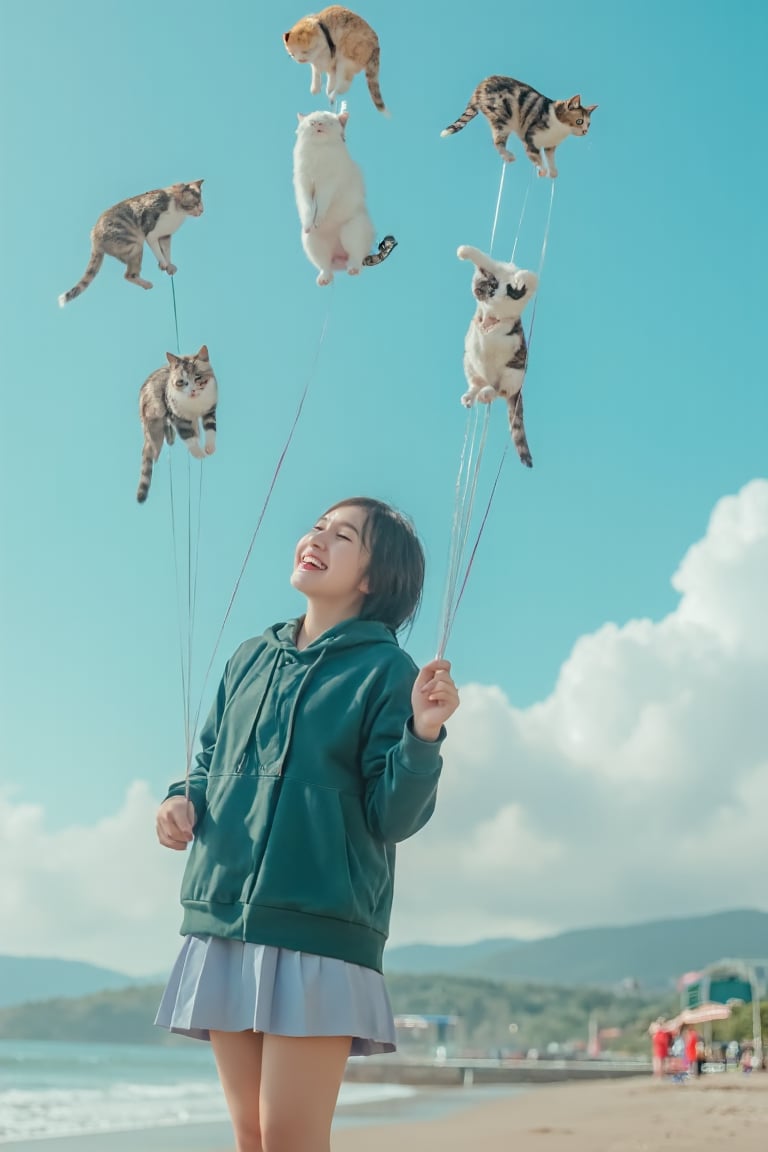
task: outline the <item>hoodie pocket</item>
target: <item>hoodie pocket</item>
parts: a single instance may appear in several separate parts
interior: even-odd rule
[[[231,776],[217,778],[216,788],[209,793],[208,806],[197,830],[182,888],[182,899],[225,904],[246,903],[254,874],[259,868],[267,838],[275,790],[280,781],[254,777]]]
[[[256,877],[249,903],[268,905],[368,925],[372,925],[371,877],[360,872],[357,854],[349,850],[348,820],[357,807],[362,824],[361,800],[355,796],[342,796],[334,790],[310,786],[284,778],[282,790],[275,809],[274,821],[260,871]]]

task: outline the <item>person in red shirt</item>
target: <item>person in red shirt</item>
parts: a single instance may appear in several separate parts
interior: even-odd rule
[[[699,1037],[695,1029],[692,1025],[687,1025],[685,1029],[685,1060],[689,1074],[700,1075],[701,1071],[701,1065],[699,1057]]]
[[[671,1039],[669,1034],[658,1021],[651,1035],[652,1047],[652,1056],[653,1072],[654,1076],[661,1077],[666,1071]]]

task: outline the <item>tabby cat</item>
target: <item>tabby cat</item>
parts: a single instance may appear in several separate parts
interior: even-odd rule
[[[366,208],[364,180],[360,168],[352,159],[346,147],[344,131],[349,118],[344,103],[339,114],[323,111],[299,116],[293,157],[293,176],[297,207],[302,228],[302,242],[307,258],[320,270],[316,282],[323,287],[331,282],[335,270],[346,270],[350,276],[359,274],[362,267],[381,263],[397,245],[393,236],[385,236],[376,255],[368,255],[374,239],[374,228]]]
[[[580,94],[565,100],[551,100],[528,85],[509,77],[494,75],[485,79],[477,86],[462,116],[444,130],[440,135],[445,136],[458,132],[481,111],[488,119],[497,151],[509,163],[516,158],[506,147],[508,136],[514,132],[520,139],[530,160],[536,165],[539,176],[557,177],[558,171],[555,162],[555,148],[569,135],[584,136],[588,132],[591,114],[598,106],[582,107]],[[549,168],[548,173],[541,156],[542,148]]]
[[[59,297],[59,303],[62,307],[79,295],[88,287],[100,269],[105,254],[109,254],[128,266],[124,278],[145,289],[152,289],[152,283],[142,279],[140,275],[145,240],[157,259],[161,270],[173,275],[177,269],[171,262],[171,236],[181,225],[188,216],[200,216],[203,212],[201,191],[202,179],[188,184],[180,183],[164,189],[155,190],[124,200],[105,211],[98,219],[91,233],[92,251],[90,260],[83,276],[77,285]]]
[[[462,246],[457,249],[458,258],[473,262],[476,266],[472,284],[472,291],[478,303],[465,338],[464,369],[469,388],[460,400],[467,409],[477,402],[489,403],[499,396],[507,401],[511,435],[521,462],[528,467],[533,467],[524,427],[522,389],[527,363],[527,345],[520,316],[538,288],[538,278],[534,273],[517,268],[514,264],[499,262],[474,247]]]
[[[194,458],[201,459],[215,451],[216,429],[217,381],[209,361],[208,349],[204,344],[194,356],[177,356],[166,352],[168,365],[152,373],[140,388],[139,413],[144,432],[140,480],[137,492],[137,501],[142,503],[146,500],[151,482],[154,464],[160,455],[164,440],[172,445],[177,431]],[[199,429],[200,419],[205,432],[204,445],[200,444]]]
[[[311,94],[320,93],[323,72],[327,73],[327,94],[332,104],[337,96],[347,92],[356,74],[364,69],[369,91],[374,104],[379,111],[388,115],[379,86],[380,51],[378,38],[374,30],[357,14],[339,5],[331,5],[317,14],[311,14],[298,21],[283,37],[286,50],[299,63],[309,62],[312,70]]]

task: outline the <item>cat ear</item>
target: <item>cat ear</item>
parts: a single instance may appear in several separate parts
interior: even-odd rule
[[[305,117],[305,114],[299,113],[297,113],[297,118],[300,123]]]
[[[290,31],[288,31],[283,33],[283,42],[287,44],[289,39],[290,33]]]
[[[345,127],[348,121],[349,117],[349,112],[342,112],[338,117],[339,122],[343,129]]]
[[[207,361],[209,360],[209,355],[207,346],[203,345],[198,352],[195,357],[195,359]]]
[[[571,98],[567,102],[567,106],[569,110],[574,110],[578,109],[581,105],[581,97],[579,93]]]
[[[166,356],[169,364],[173,366],[179,362],[179,358],[170,352],[166,352]]]
[[[596,103],[595,105],[589,106],[585,108],[585,112],[592,113],[598,106]]]

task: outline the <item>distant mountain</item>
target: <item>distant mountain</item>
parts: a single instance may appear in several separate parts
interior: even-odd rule
[[[503,981],[528,981],[552,985],[605,986],[632,979],[646,989],[670,989],[684,972],[700,969],[723,958],[768,959],[768,913],[754,910],[737,910],[693,918],[665,920],[620,927],[599,927],[571,931],[534,941],[487,940],[464,946],[416,945],[392,949],[384,959],[387,972],[433,973],[476,975]]]
[[[23,957],[0,955],[0,1007],[60,997],[78,997],[100,991],[144,984],[149,981],[134,978],[123,973],[82,962],[55,958]]]
[[[522,943],[512,938],[500,939],[486,939],[465,945],[437,945],[417,943],[388,949],[386,953],[385,966],[387,972],[418,973],[456,973],[465,972],[487,957],[514,949]]]
[[[626,926],[580,929],[533,941],[510,939],[487,939],[464,945],[415,944],[388,949],[384,960],[387,974],[428,974],[479,977],[499,981],[581,987],[613,986],[630,979],[648,991],[672,989],[680,975],[726,958],[768,960],[768,913],[752,910],[739,910],[692,918],[661,921]],[[142,987],[163,982],[166,976],[140,978],[81,962],[50,958],[0,956],[0,1008],[35,1001],[87,996],[104,991]]]

